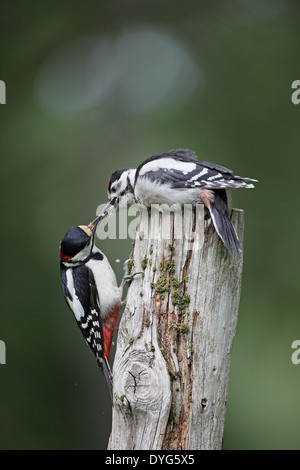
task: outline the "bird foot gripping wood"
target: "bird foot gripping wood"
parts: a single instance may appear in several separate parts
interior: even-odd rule
[[[120,286],[121,291],[123,292],[123,289],[126,282],[128,282],[132,281],[135,276],[139,274],[142,274],[142,272],[131,273],[131,270],[134,263],[134,260],[130,258],[125,261],[123,266],[124,274]],[[121,301],[121,306],[124,307],[126,303],[126,299],[125,299]],[[130,272],[129,269],[129,263],[131,263]]]

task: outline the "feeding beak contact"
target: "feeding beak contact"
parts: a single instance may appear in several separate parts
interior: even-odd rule
[[[117,197],[116,197],[112,199],[104,206],[104,207],[102,211],[93,221],[88,224],[88,228],[94,233],[96,229],[99,222],[114,211],[118,205],[119,201]]]

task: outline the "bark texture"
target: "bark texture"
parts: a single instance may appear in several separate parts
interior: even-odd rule
[[[144,275],[136,275],[128,290],[125,310],[120,323],[113,371],[114,379],[114,399],[112,432],[109,445],[109,449],[174,449],[178,450],[221,449],[222,443],[228,390],[231,350],[236,331],[242,272],[242,257],[231,257],[217,235],[201,204],[195,210],[185,211],[184,216],[180,209],[172,214],[155,211],[142,218],[136,234],[132,272],[142,271]],[[231,216],[242,247],[243,243],[243,210],[232,209]]]

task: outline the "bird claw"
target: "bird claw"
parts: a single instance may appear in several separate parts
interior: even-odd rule
[[[133,262],[133,259],[129,258],[131,259],[127,259],[124,263],[123,269],[124,271],[124,275],[120,286],[122,290],[126,281],[132,281],[134,277],[138,274],[142,274],[142,272],[138,272],[130,274],[126,274],[128,266],[128,264],[130,261]],[[123,300],[122,305],[124,302]]]
[[[123,291],[124,285],[126,281],[132,281],[132,280],[136,275],[141,274],[143,273],[141,272],[137,272],[129,275],[124,275],[120,286],[121,290],[122,291]],[[125,299],[121,301],[121,307],[124,307],[126,304],[126,297]]]
[[[125,276],[127,275],[124,275],[120,286],[123,292],[123,288],[126,281],[132,281],[132,280],[135,276],[139,274],[143,274],[143,272],[137,272],[132,274]],[[121,301],[121,307],[124,307],[126,304],[126,297],[125,299]]]
[[[128,281],[132,281],[135,276],[139,274],[142,274],[142,272],[135,272],[137,273],[133,273],[128,275],[124,275],[122,280],[122,284],[123,286],[125,282]]]
[[[133,262],[133,259],[129,258],[131,259],[128,259],[124,262],[123,269],[125,273],[126,273],[128,265],[128,264],[130,261]]]

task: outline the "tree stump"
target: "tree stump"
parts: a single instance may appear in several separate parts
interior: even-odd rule
[[[120,322],[113,370],[114,390],[113,420],[109,448],[115,450],[155,450],[162,449],[177,450],[220,449],[222,444],[228,389],[231,351],[236,329],[241,286],[242,266],[242,254],[238,257],[231,257],[218,236],[203,206],[199,204],[189,211],[175,210],[173,214],[168,211],[155,210],[141,217],[134,244],[132,272],[142,271],[143,275],[136,276],[129,287],[124,311]],[[231,209],[231,217],[242,247],[243,243],[243,210]]]

